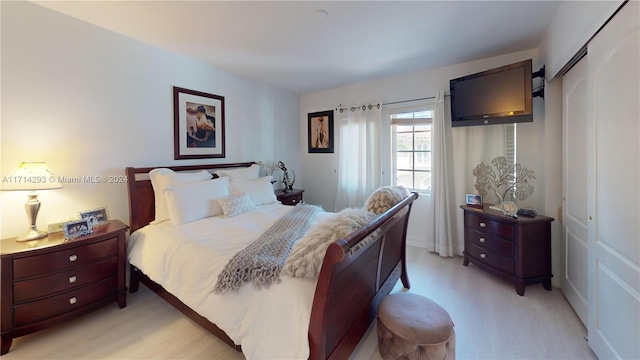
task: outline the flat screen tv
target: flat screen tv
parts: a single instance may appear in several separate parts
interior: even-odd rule
[[[532,59],[450,80],[451,109],[452,127],[464,126],[486,125],[527,122],[533,122],[532,99]]]

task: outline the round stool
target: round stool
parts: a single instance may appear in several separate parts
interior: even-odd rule
[[[446,310],[434,302],[424,297],[415,294],[404,292],[389,295],[382,300],[379,306],[377,323],[378,341],[380,353],[385,360],[406,359],[451,360],[455,359],[455,339],[454,324]]]

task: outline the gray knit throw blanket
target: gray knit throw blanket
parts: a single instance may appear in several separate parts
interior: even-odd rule
[[[314,215],[322,209],[317,206],[302,204],[298,204],[286,215],[280,219],[256,240],[239,252],[232,258],[218,277],[214,292],[219,294],[229,290],[237,290],[245,283],[252,282],[255,288],[265,288],[276,282],[280,281],[279,275],[294,243],[302,237],[307,230]]]

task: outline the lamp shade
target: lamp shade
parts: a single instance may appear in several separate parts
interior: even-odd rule
[[[18,169],[9,175],[2,177],[1,190],[19,190],[23,191],[27,190],[32,191],[36,190],[55,189],[62,187],[58,180],[53,174],[47,166],[45,162],[24,162],[19,165]]]

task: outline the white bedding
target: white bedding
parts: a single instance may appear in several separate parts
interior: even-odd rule
[[[295,278],[283,275],[281,283],[276,284],[265,290],[257,290],[250,284],[246,284],[237,292],[231,292],[218,295],[212,292],[219,274],[233,255],[244,248],[257,238],[280,218],[290,211],[293,207],[276,204],[262,206],[254,211],[231,218],[213,217],[174,227],[168,221],[154,225],[148,225],[132,234],[128,244],[129,262],[142,270],[149,277],[194,310],[222,329],[236,344],[240,344],[247,359],[306,359],[309,355],[308,330],[312,304],[317,280]],[[330,215],[322,211],[312,220],[312,226]]]

